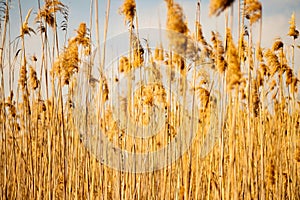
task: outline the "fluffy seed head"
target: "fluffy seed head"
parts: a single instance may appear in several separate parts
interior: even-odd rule
[[[182,7],[177,3],[173,3],[173,1],[169,0],[165,2],[167,2],[168,13],[167,11],[167,27],[169,30],[185,34],[188,32],[188,28],[187,25],[183,11]]]
[[[31,65],[30,67],[29,78],[29,82],[30,88],[34,90],[38,88],[39,82],[39,80],[37,78],[37,74],[35,70]]]
[[[261,19],[262,11],[262,7],[261,3],[257,0],[246,0],[245,3],[245,13],[246,19],[249,19],[251,25],[256,22],[260,19]]]
[[[125,17],[125,21],[126,21],[132,24],[133,22],[134,16],[135,18],[136,9],[136,5],[135,0],[124,0],[124,2],[123,4],[120,8],[120,13],[124,15]]]
[[[227,82],[227,86],[230,90],[231,89],[235,86],[240,84],[242,76],[240,68],[240,62],[239,62],[237,50],[234,44],[231,33],[230,29],[227,29],[227,36],[228,48],[227,52],[228,62],[228,69]]]
[[[283,48],[283,42],[280,40],[276,40],[274,43],[272,49],[273,47],[273,51],[276,51],[282,48]]]
[[[210,15],[217,15],[217,16],[222,12],[234,2],[234,0],[211,0],[210,3]]]
[[[293,13],[291,17],[290,22],[289,21],[290,25],[288,35],[294,38],[295,39],[297,39],[299,35],[299,32],[296,28],[295,17],[295,13]]]

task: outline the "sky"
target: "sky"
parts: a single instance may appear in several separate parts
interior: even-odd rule
[[[289,24],[289,20],[292,13],[296,12],[296,23],[298,22],[300,28],[300,0],[262,0],[263,8],[263,26],[262,45],[266,47],[270,47],[275,39],[279,37],[289,44],[291,41],[287,35]],[[139,28],[159,28],[160,25],[164,29],[166,22],[166,6],[164,0],[136,0],[137,7],[138,23]],[[71,1],[73,0],[64,0],[63,3],[69,7],[69,27],[68,36],[70,37],[75,35],[75,30],[78,26],[80,22],[86,22],[88,25],[90,21],[90,7],[91,1],[81,0]],[[209,40],[211,36],[210,33],[211,30],[217,30],[222,34],[224,31],[224,16],[220,15],[219,17],[209,16],[209,0],[201,0],[201,25],[202,23],[205,37]],[[119,9],[123,2],[122,0],[111,0],[111,4],[108,31],[108,37],[112,37],[119,34],[127,31],[127,26],[124,22],[124,18],[119,13]],[[183,8],[185,14],[191,31],[193,31],[197,0],[176,0]],[[11,21],[13,21],[13,25],[11,28],[12,38],[16,37],[19,33],[20,21],[18,7],[18,1],[14,0],[12,2],[12,12]],[[32,24],[37,11],[37,0],[23,0],[21,2],[23,19],[24,19],[29,9],[33,7],[33,14],[29,20]],[[103,40],[103,29],[104,25],[107,0],[99,0],[99,11],[101,40]],[[235,1],[234,6],[235,19],[234,22],[237,23],[237,1]],[[258,34],[258,25],[255,25],[253,33],[255,39]],[[236,27],[232,30],[237,33]],[[34,45],[35,41],[34,41],[29,43]],[[31,25],[36,28],[38,25]],[[44,4],[42,0],[40,4]],[[34,40],[34,37],[29,38]],[[94,29],[92,26],[92,32]]]
[[[289,28],[289,20],[294,11],[296,15],[296,22],[299,31],[300,27],[300,0],[262,0],[263,10],[263,17],[262,46],[270,48],[276,38],[281,38],[289,48],[293,41],[287,35]],[[162,0],[136,0],[137,7],[138,25],[139,29],[166,27],[166,3]],[[75,36],[78,25],[82,22],[86,22],[92,33],[95,33],[95,24],[94,19],[90,27],[90,7],[92,0],[62,0],[63,3],[69,7],[69,17],[67,38]],[[209,0],[201,0],[201,22],[205,38],[210,41],[211,35],[211,31],[218,31],[223,35],[225,27],[224,22],[224,13],[218,17],[209,16]],[[120,34],[127,32],[128,28],[124,21],[124,17],[119,14],[119,9],[124,0],[111,0],[111,4],[109,16],[108,39],[114,38]],[[196,10],[197,0],[174,0],[182,6],[187,19],[189,28],[193,32]],[[18,1],[12,0],[10,24],[11,39],[15,38],[19,35],[20,27],[20,20],[18,6]],[[38,0],[21,0],[22,12],[23,21],[28,11],[31,7],[34,9],[28,23],[32,28],[36,29],[38,25],[34,24],[34,19],[38,10],[37,8]],[[25,45],[31,51],[27,51],[27,57],[34,55],[38,55],[40,50],[40,38],[37,34],[27,38]],[[107,0],[99,0],[99,6],[100,40],[103,41],[104,24],[105,20],[105,15]],[[253,43],[256,44],[259,31],[259,25],[255,23],[253,31],[254,38]],[[295,52],[297,70],[300,70],[300,49],[296,49]],[[237,24],[237,1],[234,2],[234,24]],[[237,34],[237,29],[235,25],[232,31],[235,38]],[[61,39],[60,48],[63,49],[63,43]],[[299,38],[296,45],[300,45],[300,40]],[[44,2],[41,0],[41,5]],[[94,18],[94,12],[92,17]]]
[[[262,0],[263,8],[263,16],[265,36],[285,36],[289,26],[288,22],[290,17],[293,12],[296,12],[296,19],[300,18],[300,0]],[[136,0],[139,23],[139,28],[148,27],[158,27],[160,21],[162,27],[165,26],[166,10],[165,2],[162,0]],[[70,14],[69,15],[69,27],[74,28],[81,22],[85,22],[89,23],[90,11],[90,5],[91,1],[81,0],[72,1],[70,0],[62,0],[63,3],[69,7]],[[109,31],[114,35],[126,31],[126,27],[123,22],[123,18],[118,11],[123,2],[122,0],[111,0],[110,19]],[[202,20],[201,23],[209,30],[214,29],[218,29],[218,23],[220,27],[224,21],[224,17],[208,17],[209,7],[209,0],[201,0],[201,16]],[[190,22],[189,25],[191,25],[195,18],[196,6],[197,0],[176,0],[183,8],[188,21]],[[37,0],[23,0],[21,2],[23,19],[25,17],[28,10],[32,7],[34,15],[37,11]],[[18,1],[14,0],[12,2],[12,13],[11,20],[15,21],[14,25],[20,24],[18,9]],[[103,26],[107,1],[105,0],[99,0],[99,11],[100,23]],[[237,9],[237,0],[234,4],[236,11]],[[18,31],[19,31],[18,25],[13,27]],[[32,16],[30,21],[33,21],[34,16]],[[263,38],[268,41],[268,37]],[[41,5],[44,2],[41,0]]]

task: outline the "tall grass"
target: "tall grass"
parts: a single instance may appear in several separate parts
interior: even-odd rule
[[[37,1],[38,9],[37,13],[21,9],[23,1],[18,1],[19,15],[21,23],[20,35],[12,42],[9,33],[13,22],[9,20],[11,1],[0,1],[1,26],[0,57],[1,80],[0,95],[0,199],[296,199],[300,199],[300,103],[298,97],[299,76],[296,72],[295,54],[299,32],[296,26],[295,13],[290,19],[290,29],[286,31],[293,40],[292,53],[288,45],[279,39],[269,48],[263,48],[259,37],[258,45],[254,48],[253,27],[260,22],[260,36],[262,29],[262,4],[256,0],[239,1],[239,24],[238,37],[235,41],[231,27],[227,23],[224,37],[214,30],[210,39],[204,38],[200,17],[201,2],[194,2],[197,6],[195,23],[195,30],[189,30],[182,7],[172,0],[166,0],[167,18],[166,25],[169,31],[174,31],[189,39],[197,42],[201,47],[201,54],[191,44],[185,52],[185,56],[159,43],[155,50],[143,44],[139,37],[135,0],[125,0],[119,11],[129,25],[129,53],[119,58],[116,74],[105,74],[106,44],[100,45],[98,9],[95,10],[95,25],[81,22],[72,38],[59,38],[60,32],[67,34],[68,28],[68,7],[58,0]],[[162,169],[145,173],[131,173],[113,169],[101,163],[97,156],[90,151],[82,139],[82,130],[91,131],[102,131],[116,146],[133,153],[153,152],[169,144],[183,129],[177,127],[182,124],[185,113],[171,97],[173,93],[179,95],[181,90],[186,91],[186,81],[194,82],[195,101],[201,102],[195,111],[200,117],[197,123],[197,134],[187,152],[172,164]],[[175,72],[183,76],[176,89],[164,88],[159,69],[151,68],[156,84],[142,85],[137,89],[133,87],[134,79],[128,81],[128,103],[117,102],[126,114],[125,128],[118,126],[113,113],[111,88],[120,81],[118,77],[127,75],[131,77],[130,72],[148,65],[155,66],[167,65],[167,73],[171,80]],[[137,126],[148,125],[151,117],[151,109],[158,105],[166,108],[165,128],[156,135],[146,139],[135,138],[127,134]],[[222,1],[212,0],[210,8],[212,16],[231,11],[234,1]],[[29,37],[36,34],[40,39],[41,55],[28,58],[30,50],[26,46]],[[212,130],[216,131],[217,141],[213,148],[208,152],[203,151],[206,137]],[[104,35],[106,41],[109,24],[110,0],[107,4]],[[179,47],[183,44],[182,38],[169,36],[169,43]],[[84,97],[85,107],[78,110],[78,96]],[[91,1],[90,19],[93,17],[93,4],[98,8],[98,0]],[[38,27],[36,31],[28,20],[34,16]],[[191,54],[186,52],[196,52],[198,56],[193,56],[192,64],[189,66]],[[94,66],[95,53],[101,66]],[[186,75],[194,68],[192,80]],[[19,40],[16,50],[10,45]],[[98,70],[100,75],[96,78],[93,72]],[[9,81],[5,81],[5,76],[9,76]],[[96,35],[91,34],[94,27]],[[9,88],[9,95],[4,92]],[[249,28],[245,29],[245,23]]]

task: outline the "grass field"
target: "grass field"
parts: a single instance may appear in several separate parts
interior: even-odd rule
[[[187,22],[181,5],[172,0],[165,0],[167,16],[165,35],[156,41],[148,41],[140,37],[135,0],[125,0],[119,11],[128,27],[127,38],[118,45],[124,45],[128,52],[112,58],[106,55],[110,54],[110,45],[106,43],[111,1],[107,0],[106,17],[103,30],[99,29],[98,10],[87,14],[95,24],[95,32],[90,31],[91,22],[82,22],[76,27],[68,27],[69,8],[60,0],[37,0],[38,10],[22,10],[23,1],[14,1],[18,8],[21,25],[19,35],[14,38],[10,36],[10,28],[15,25],[11,19],[11,1],[0,0],[1,25],[0,30],[0,127],[0,199],[287,199],[300,200],[300,132],[299,63],[295,62],[296,52],[300,50],[295,14],[291,13],[290,28],[286,32],[293,42],[287,45],[278,37],[270,47],[262,47],[262,3],[257,0],[210,0],[210,15],[217,17],[224,12],[224,35],[212,30],[210,36],[204,38],[201,22],[205,16],[200,13],[201,2],[195,1],[195,20]],[[151,163],[133,163],[136,168],[130,171],[122,170],[124,159],[116,158],[100,137],[100,131],[115,147],[135,155],[153,155]],[[194,135],[186,151],[182,151],[183,146],[157,154],[159,150],[174,143],[182,145],[191,138],[184,137],[190,134]],[[40,45],[40,54],[34,54],[29,46],[30,37],[36,37]],[[238,4],[237,17],[233,18],[233,4]],[[68,29],[76,29],[71,38],[66,38]],[[238,20],[237,34],[232,31],[233,22]],[[98,7],[98,0],[90,1],[91,6]],[[112,169],[112,161],[121,163]],[[105,41],[100,44],[100,30]],[[258,30],[256,42],[253,30]],[[164,167],[154,170],[154,164]],[[31,18],[35,19],[33,24],[29,23]],[[213,138],[206,143],[211,134]],[[188,24],[195,28],[190,30]]]

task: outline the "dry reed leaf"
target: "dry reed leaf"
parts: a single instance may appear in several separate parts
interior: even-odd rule
[[[35,35],[35,32],[32,28],[28,26],[28,21],[31,13],[33,9],[31,8],[28,12],[26,16],[25,21],[23,23],[20,31],[20,35],[23,37],[24,37],[24,35],[28,34],[30,37],[30,32],[34,33]]]

